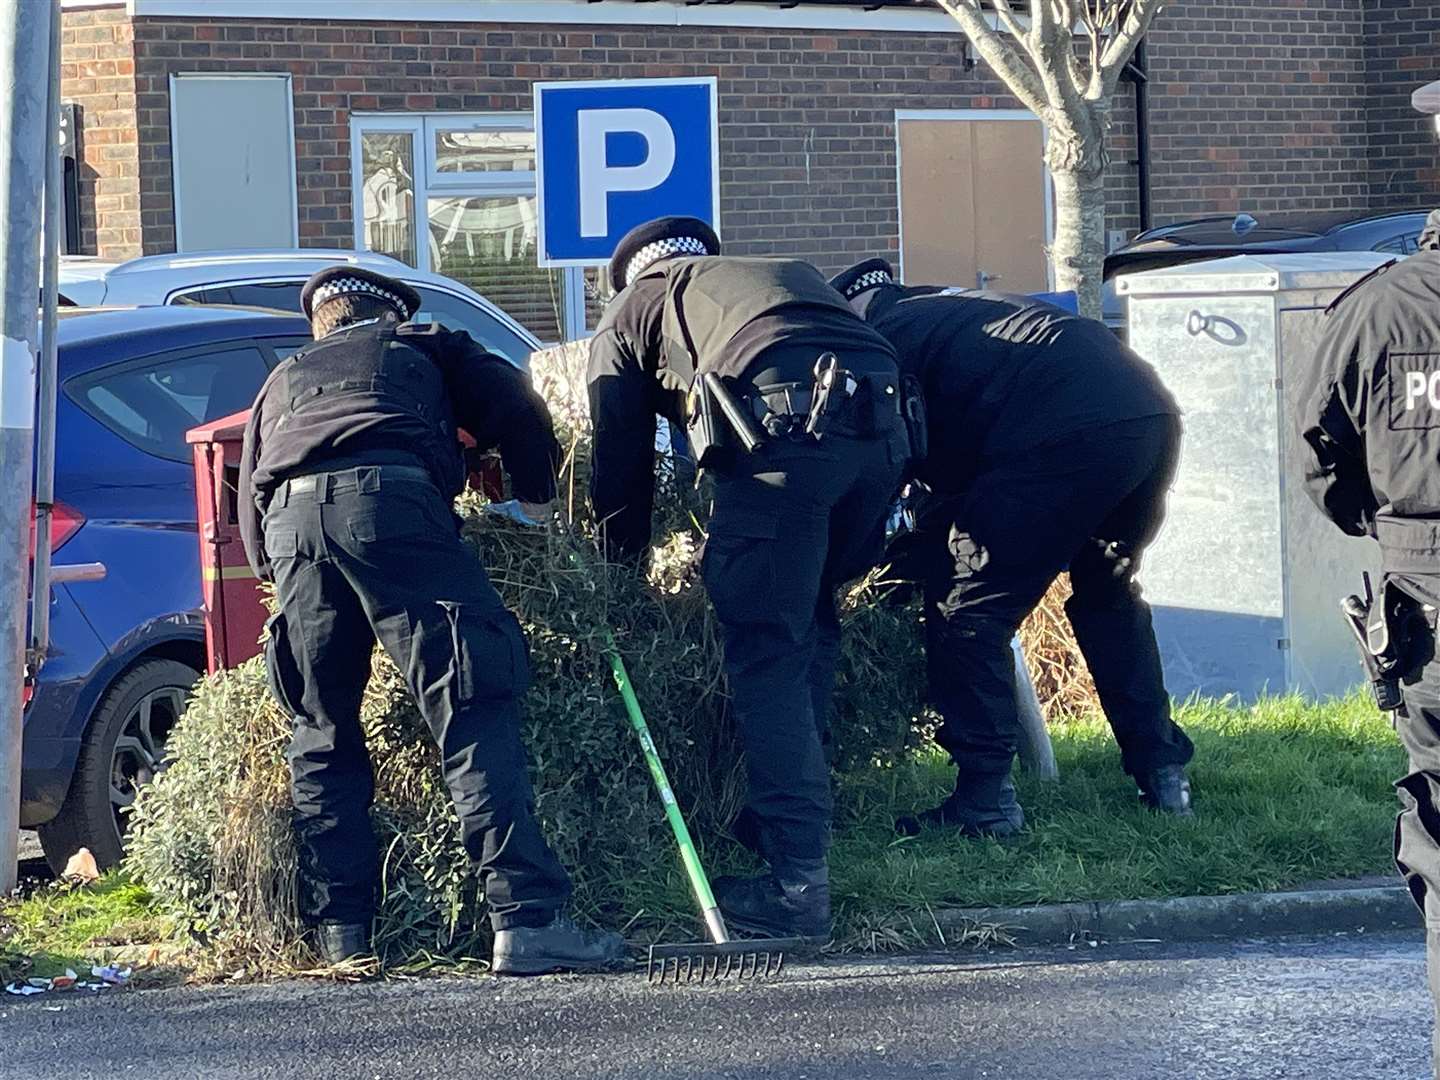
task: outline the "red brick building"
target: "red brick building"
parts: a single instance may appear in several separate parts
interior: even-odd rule
[[[545,337],[579,323],[580,272],[534,270],[532,82],[713,74],[719,81],[721,150],[721,226],[731,251],[797,254],[831,269],[878,251],[926,268],[956,245],[970,245],[957,266],[1001,266],[1015,285],[1034,285],[1049,214],[1039,127],[972,54],[946,15],[920,0],[725,4],[621,0],[65,0],[63,92],[81,111],[81,250],[113,258],[202,247],[289,244],[376,247],[494,292]],[[1413,88],[1440,77],[1440,0],[1173,0],[1148,42],[1151,217],[1156,223],[1211,212],[1410,208],[1440,201],[1440,140],[1408,102]],[[1116,103],[1110,184],[1112,229],[1131,234],[1141,225],[1134,86],[1123,82]],[[225,177],[223,205],[200,165],[249,139],[257,156]]]

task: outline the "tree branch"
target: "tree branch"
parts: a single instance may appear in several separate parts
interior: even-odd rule
[[[1103,51],[1100,66],[1101,83],[1100,88],[1102,98],[1107,98],[1114,93],[1121,74],[1139,41],[1146,33],[1167,0],[1133,0],[1130,6],[1128,19],[1117,27],[1117,31]]]
[[[1052,0],[1031,0],[1032,20],[1030,48],[1040,78],[1053,105],[1071,116],[1086,109],[1081,82],[1077,82],[1073,51],[1073,37],[1071,26],[1056,18],[1058,5]]]
[[[991,27],[980,7],[980,0],[937,0],[940,4],[959,24],[976,49],[994,71],[1027,108],[1038,115],[1044,115],[1049,109],[1045,86],[1020,51],[1021,44],[1011,44]],[[1010,19],[1014,22],[1014,14],[1010,11]]]
[[[1010,0],[994,0],[993,6],[999,20],[1004,26],[1008,33],[1018,42],[1025,42],[1026,32],[1019,22],[1011,6]]]

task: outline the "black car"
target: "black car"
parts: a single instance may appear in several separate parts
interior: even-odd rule
[[[1108,326],[1124,334],[1125,308],[1114,287],[1114,278],[1125,274],[1238,255],[1268,253],[1299,253],[1315,251],[1376,251],[1401,257],[1415,252],[1428,210],[1418,210],[1367,214],[1351,211],[1323,213],[1256,215],[1247,214],[1197,219],[1154,228],[1138,235],[1128,244],[1107,255],[1104,266],[1104,317]]]

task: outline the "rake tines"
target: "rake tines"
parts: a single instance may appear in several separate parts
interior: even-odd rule
[[[783,972],[786,949],[792,950],[806,943],[799,939],[732,941],[721,943],[695,943],[675,945],[651,945],[646,980],[652,985],[702,984],[711,981],[760,979],[777,977]]]

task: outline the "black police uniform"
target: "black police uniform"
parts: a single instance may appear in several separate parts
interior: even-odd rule
[[[1435,610],[1440,604],[1440,250],[1422,251],[1369,278],[1332,306],[1314,364],[1302,389],[1297,427],[1306,455],[1306,488],[1318,507],[1349,535],[1373,535],[1380,544],[1384,575],[1381,595],[1395,651],[1394,675],[1402,681],[1403,706],[1396,713],[1396,729],[1409,755],[1410,773],[1397,783],[1402,806],[1395,832],[1396,863],[1426,919],[1431,991],[1440,1003],[1440,662],[1435,659]],[[1440,234],[1426,241],[1440,247]]]
[[[275,582],[279,611],[271,621],[266,657],[273,693],[295,720],[289,756],[303,887],[302,912],[315,923],[367,924],[379,875],[369,812],[375,785],[358,718],[377,638],[403,674],[438,746],[466,849],[479,871],[496,930],[547,925],[569,895],[569,879],[540,835],[520,732],[519,698],[529,682],[526,647],[517,620],[504,606],[476,557],[460,542],[451,503],[465,480],[455,419],[484,446],[498,445],[518,498],[541,503],[553,497],[557,449],[548,413],[524,374],[458,332],[385,320],[339,329],[276,367],[258,396],[245,434],[240,503],[245,546],[256,575]]]
[[[885,510],[900,481],[909,446],[894,398],[897,379],[894,354],[887,343],[855,316],[813,267],[797,261],[709,257],[668,259],[653,264],[614,299],[592,340],[588,378],[594,437],[593,505],[612,556],[637,559],[649,544],[653,493],[655,416],[684,424],[691,415],[690,398],[698,377],[715,372],[767,435],[754,453],[736,449],[714,467],[714,503],[701,569],[724,636],[725,666],[748,765],[750,810],[759,826],[758,847],[772,863],[824,859],[828,846],[832,799],[822,741],[839,640],[833,590],[868,567],[883,544]],[[857,398],[835,408],[836,427],[820,441],[801,431],[814,383],[817,358],[830,351],[864,388]],[[857,401],[886,402],[866,418]]]
[[[1177,407],[1151,368],[1117,341],[1103,325],[1026,296],[889,285],[878,288],[865,317],[896,349],[903,373],[920,380],[928,416],[928,453],[917,474],[935,493],[921,512],[917,530],[896,553],[897,570],[924,583],[929,691],[943,721],[936,738],[961,769],[957,789],[976,808],[992,809],[1004,801],[1017,735],[1012,636],[1060,572],[1069,569],[1074,591],[1066,610],[1122,752],[1123,767],[1136,778],[1191,758],[1193,745],[1172,720],[1150,616],[1133,576],[1141,553],[1158,531],[1181,437]]]

